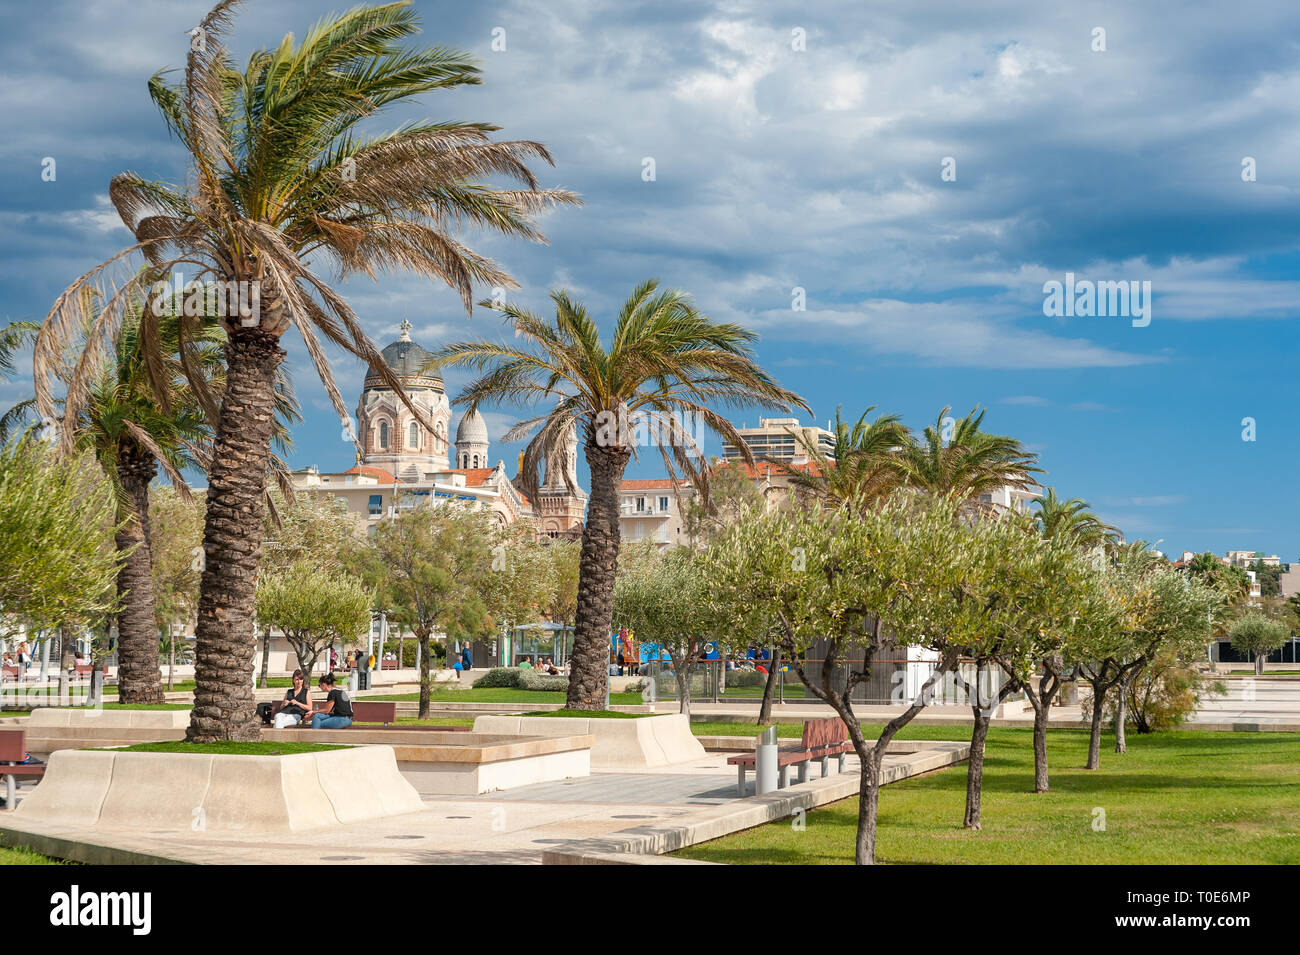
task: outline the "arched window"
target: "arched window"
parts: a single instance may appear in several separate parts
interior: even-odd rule
[[[419,433],[418,424],[415,422],[411,422],[409,426],[409,447],[415,449],[419,447]]]
[[[473,457],[473,461],[472,468],[478,468],[479,466],[478,460],[478,456],[476,453]]]
[[[379,425],[379,447],[382,449],[387,449],[389,445],[389,427],[387,421],[381,421]]]

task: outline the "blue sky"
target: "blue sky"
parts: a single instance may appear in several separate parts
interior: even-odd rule
[[[920,429],[943,408],[988,407],[986,425],[1034,448],[1060,494],[1089,499],[1104,518],[1168,551],[1255,549],[1300,561],[1294,394],[1300,266],[1300,9],[1286,3],[1186,4],[1044,4],[1032,2],[858,4],[550,2],[420,3],[427,42],[467,49],[482,60],[484,86],[428,96],[377,125],[424,117],[496,122],[503,137],[544,140],[558,161],[541,179],[582,193],[586,204],[545,218],[549,247],[469,234],[470,245],[500,260],[523,285],[516,298],[542,310],[549,287],[565,286],[605,317],[647,275],[690,291],[708,314],[758,329],[760,361],[808,400],[818,421],[877,405]],[[208,6],[186,0],[51,2],[0,9],[0,91],[6,135],[0,139],[0,288],[5,318],[40,318],[66,284],[129,240],[106,201],[109,178],[124,169],[177,183],[186,170],[144,90],[154,69],[182,66],[187,36]],[[408,317],[425,345],[500,332],[491,312],[467,317],[450,291],[401,276],[346,284],[345,293],[381,346]],[[1123,317],[1045,317],[1043,284],[1071,273],[1089,280],[1151,282],[1152,322],[1139,328]],[[295,466],[346,467],[352,456],[298,339],[286,342],[307,421],[296,433]],[[239,13],[232,46],[239,60],[344,4],[252,1]],[[334,356],[347,401],[354,404],[364,372],[354,359]],[[0,386],[0,406],[31,390],[26,379]],[[514,420],[508,409],[488,409],[494,435]],[[791,311],[792,288],[806,289],[806,311]],[[57,180],[41,181],[43,158],[55,157]],[[940,179],[944,157],[956,160],[956,181]],[[1245,417],[1256,420],[1256,441],[1241,440]],[[495,443],[492,455],[512,462],[517,449]],[[1242,181],[1243,158],[1254,159],[1256,181]],[[655,181],[642,181],[644,158],[655,159]],[[504,29],[505,51],[491,49],[494,28]],[[1105,51],[1093,51],[1095,28],[1105,29]],[[659,473],[648,457],[631,476]],[[465,379],[447,375],[453,396]]]

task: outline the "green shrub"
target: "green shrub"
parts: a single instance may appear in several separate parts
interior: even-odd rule
[[[1210,696],[1227,694],[1223,682],[1209,679],[1193,666],[1178,659],[1174,653],[1160,653],[1134,676],[1128,688],[1127,701],[1128,719],[1139,734],[1172,729],[1186,721],[1202,700]],[[1112,691],[1105,705],[1105,717],[1109,722],[1115,718],[1117,692]],[[1091,702],[1081,700],[1084,704],[1083,712],[1089,713]]]
[[[531,691],[550,691],[567,692],[569,683],[568,678],[560,675],[553,676],[541,673],[531,669],[518,669],[517,685],[519,689]]]
[[[490,669],[473,683],[474,688],[502,688],[517,689],[521,688],[520,679],[523,671],[516,667],[498,667]]]
[[[727,686],[742,687],[765,687],[767,680],[767,674],[754,670],[727,671],[725,679]]]

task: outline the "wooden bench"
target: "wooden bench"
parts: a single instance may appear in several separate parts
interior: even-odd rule
[[[362,722],[375,723],[382,723],[386,726],[396,721],[397,707],[397,701],[372,701],[352,699],[353,718],[354,724]],[[294,725],[298,727],[310,728],[310,719],[306,719],[301,723]]]
[[[399,669],[399,661],[395,660],[385,660],[381,661],[381,670],[395,670]]]
[[[6,808],[11,810],[15,808],[17,778],[42,778],[46,768],[45,764],[22,764],[20,765],[0,765],[0,773],[6,777]],[[25,729],[2,729],[0,733],[0,763],[19,763],[26,758]]]
[[[808,765],[815,760],[820,762],[821,777],[825,778],[829,773],[829,761],[831,757],[837,757],[837,772],[844,772],[845,756],[853,751],[847,728],[841,719],[837,717],[805,721],[799,748],[778,749],[778,788],[785,788],[788,784],[788,772],[791,765],[797,766],[799,772],[798,783],[808,782]],[[745,775],[747,770],[756,768],[757,754],[745,754],[729,757],[727,763],[738,767],[738,796],[745,797]]]

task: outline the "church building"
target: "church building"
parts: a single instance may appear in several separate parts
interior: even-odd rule
[[[411,323],[403,320],[400,337],[381,350],[381,357],[400,381],[409,399],[428,420],[419,420],[372,369],[365,379],[356,410],[361,451],[355,466],[340,472],[323,472],[316,467],[293,472],[295,488],[304,493],[328,493],[344,501],[363,528],[411,507],[447,501],[471,503],[489,510],[503,526],[523,520],[533,523],[539,536],[580,538],[588,495],[576,486],[577,432],[561,452],[547,459],[537,502],[529,500],[508,476],[503,460],[490,461],[490,437],[485,419],[477,410],[460,416],[453,446],[448,442],[453,416],[442,378],[435,373],[421,371],[430,354],[410,337]],[[566,471],[576,490],[570,491],[565,479]]]

